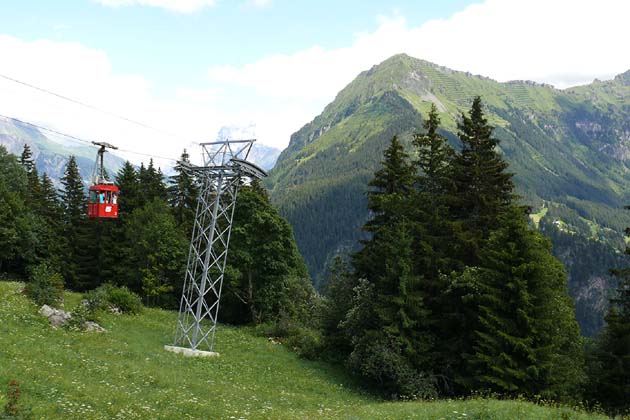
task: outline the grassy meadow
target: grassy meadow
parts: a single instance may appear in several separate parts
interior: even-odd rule
[[[428,402],[386,402],[359,390],[343,372],[326,364],[301,360],[284,346],[254,335],[250,329],[221,326],[217,333],[215,349],[221,356],[217,358],[188,358],[164,351],[163,346],[172,342],[177,313],[147,308],[141,315],[127,316],[104,315],[100,324],[109,331],[105,333],[83,333],[51,328],[46,319],[37,314],[37,307],[20,293],[23,284],[0,282],[0,409],[6,402],[5,391],[10,380],[18,380],[22,393],[19,406],[31,408],[34,418],[50,420],[135,419],[403,419],[494,419],[498,420],[537,419],[545,420],[580,419],[608,419],[604,415],[588,413],[565,407],[538,405],[523,401],[501,401],[489,399],[447,400]],[[71,309],[80,299],[78,294],[67,293],[65,309]]]

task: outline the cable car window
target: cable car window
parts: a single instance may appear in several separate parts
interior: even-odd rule
[[[97,203],[97,191],[92,190],[91,192],[90,190],[90,200],[89,198],[90,203]]]
[[[111,201],[111,192],[109,191],[107,191],[105,201],[108,205]]]
[[[114,193],[112,193],[112,204],[117,204],[117,195],[114,191]]]

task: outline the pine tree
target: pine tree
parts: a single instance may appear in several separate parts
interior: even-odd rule
[[[190,164],[189,156],[185,149],[174,168],[175,174],[170,177],[168,191],[168,199],[174,215],[177,224],[188,237],[192,234],[197,202],[198,192],[198,188],[194,178],[187,169],[186,166]]]
[[[552,255],[549,241],[528,226],[524,209],[514,207],[510,212],[504,214],[499,222],[500,227],[492,233],[487,245],[481,252],[479,268],[472,269],[467,286],[468,294],[463,297],[464,301],[472,305],[478,305],[475,331],[472,341],[473,352],[466,357],[470,377],[462,380],[471,388],[490,390],[504,394],[544,395],[550,397],[567,396],[576,391],[581,377],[581,341],[572,303],[566,291],[566,274],[562,266]]]
[[[120,193],[119,210],[119,217],[124,218],[131,213],[137,208],[141,206],[140,187],[137,171],[129,161],[126,161],[122,168],[119,171],[116,176],[116,184],[119,188]]]
[[[64,237],[67,242],[62,269],[62,274],[68,287],[78,290],[82,289],[79,275],[84,265],[89,263],[84,257],[87,251],[84,246],[90,244],[90,238],[86,238],[85,223],[85,217],[87,209],[87,202],[83,186],[75,156],[70,156],[63,176],[61,180],[63,188],[60,192],[60,196],[63,210]]]
[[[166,202],[157,198],[134,210],[124,221],[124,239],[116,242],[116,246],[122,246],[128,253],[126,258],[117,262],[121,268],[127,269],[128,273],[123,277],[125,285],[142,296],[148,304],[175,308],[178,302],[175,296],[181,293],[186,260],[187,242],[181,231],[177,229],[174,219]]]
[[[421,134],[414,134],[412,142],[419,154],[415,163],[420,173],[418,177],[419,190],[427,194],[426,198],[429,200],[430,206],[434,208],[435,200],[449,190],[451,182],[451,170],[450,166],[451,160],[454,155],[454,150],[448,143],[445,137],[438,133],[440,123],[440,119],[435,104],[432,104],[428,117],[423,123],[423,128],[425,132]]]
[[[141,205],[143,205],[156,199],[165,200],[167,199],[166,188],[163,175],[160,168],[156,170],[152,159],[151,157],[149,164],[145,169],[142,163],[138,173],[139,187],[139,193],[142,198]]]
[[[619,280],[615,295],[610,301],[610,308],[605,319],[607,324],[599,337],[594,360],[590,369],[590,394],[612,414],[630,414],[630,268],[618,268],[611,271]],[[626,247],[625,253],[630,256],[630,247]],[[630,228],[626,228],[626,236],[630,236]]]
[[[415,169],[409,162],[409,157],[403,146],[398,140],[394,135],[389,146],[384,152],[384,159],[381,164],[382,168],[376,171],[373,178],[367,185],[372,188],[368,191],[368,207],[373,217],[365,223],[363,229],[371,234],[371,238],[362,242],[364,247],[353,256],[353,266],[358,277],[369,278],[376,278],[383,269],[383,264],[375,265],[373,261],[379,261],[379,249],[376,243],[381,229],[391,227],[394,221],[407,216],[409,211],[409,196],[413,190],[415,175]]]
[[[384,153],[383,167],[375,173],[374,178],[369,184],[373,189],[368,192],[368,206],[374,217],[365,224],[364,229],[371,233],[371,238],[363,242],[363,248],[352,256],[356,277],[364,280],[364,293],[359,294],[344,323],[346,332],[350,336],[353,349],[348,362],[357,373],[377,383],[389,392],[401,395],[431,395],[434,391],[429,372],[432,368],[428,356],[432,338],[425,321],[428,314],[425,305],[424,280],[422,270],[426,263],[420,259],[414,258],[415,250],[426,248],[427,243],[417,239],[423,235],[414,234],[418,225],[414,219],[412,200],[415,177],[415,168],[408,160],[408,155],[395,136]]]
[[[515,197],[511,173],[506,172],[508,165],[498,153],[496,149],[500,141],[492,136],[493,129],[488,123],[483,111],[480,97],[475,97],[468,115],[462,114],[462,121],[458,125],[462,149],[453,159],[453,171],[454,193],[451,199],[451,208],[456,219],[461,221],[464,234],[460,236],[459,252],[465,265],[472,266],[476,264],[478,253],[482,246],[482,242],[488,238],[495,225],[497,219],[508,210]]]
[[[35,167],[35,164],[32,157],[32,152],[29,145],[25,143],[23,149],[23,151],[20,157],[20,163],[25,169],[29,174]]]
[[[20,163],[25,169],[27,173],[28,185],[27,204],[31,209],[36,211],[41,202],[41,186],[36,166],[32,156],[32,152],[28,144],[24,144],[24,148],[20,158]]]
[[[28,222],[26,201],[27,195],[27,174],[14,155],[8,153],[4,147],[0,145],[0,272],[7,272],[21,274],[25,274],[29,260],[26,254],[30,252],[31,244],[31,228]]]

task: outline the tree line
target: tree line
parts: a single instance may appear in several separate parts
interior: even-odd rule
[[[92,290],[103,284],[124,286],[141,296],[145,304],[177,310],[182,290],[185,268],[197,203],[198,180],[185,170],[190,157],[185,150],[174,168],[174,174],[166,179],[152,161],[137,168],[127,161],[113,179],[120,190],[118,219],[88,219],[87,214],[87,195],[75,158],[70,156],[61,181],[62,187],[57,191],[47,174],[39,176],[30,148],[25,144],[23,153],[18,158],[0,147],[0,272],[6,277],[26,280],[41,263],[61,274],[67,289],[82,292]],[[257,184],[241,186],[235,211],[230,253],[224,282],[221,321],[239,324],[275,322],[282,317],[296,321],[313,316],[307,310],[315,296],[303,262],[294,243],[291,227],[271,205],[266,190]]]
[[[457,152],[440,133],[440,119],[434,105],[423,124],[424,132],[413,135],[411,152],[394,136],[385,152],[381,168],[374,174],[367,197],[370,218],[363,228],[370,236],[348,260],[337,259],[328,282],[322,315],[322,351],[330,357],[343,362],[353,373],[393,397],[430,398],[476,392],[558,399],[586,397],[611,407],[628,409],[629,342],[627,281],[623,283],[598,348],[608,356],[585,354],[572,300],[568,295],[564,267],[551,253],[551,242],[529,226],[529,208],[519,202],[507,163],[497,151],[499,143],[485,117],[481,100],[476,97],[469,112],[461,115],[458,135],[462,148]],[[605,375],[602,365],[615,366],[624,379],[589,375],[599,365],[598,375]],[[593,383],[608,382],[606,394]],[[625,333],[622,343],[617,339]]]

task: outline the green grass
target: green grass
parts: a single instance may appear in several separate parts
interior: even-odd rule
[[[220,326],[215,351],[221,352],[220,358],[194,359],[163,351],[163,345],[171,342],[177,313],[148,308],[137,316],[104,316],[102,323],[108,333],[82,333],[50,328],[45,320],[37,314],[37,307],[20,294],[21,284],[0,282],[0,384],[3,389],[12,378],[20,382],[23,394],[21,403],[32,408],[36,419],[173,419],[507,419],[606,419],[601,415],[590,414],[563,407],[541,406],[522,401],[501,401],[486,399],[462,400],[444,400],[432,402],[384,402],[355,388],[351,380],[341,372],[325,364],[301,360],[281,345],[274,344],[263,338],[254,336],[249,329]],[[65,302],[78,303],[78,295],[70,294]]]

